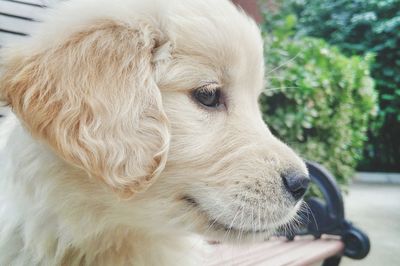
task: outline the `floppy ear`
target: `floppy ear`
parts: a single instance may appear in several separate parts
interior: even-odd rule
[[[169,145],[169,130],[167,118],[163,110],[160,91],[153,77],[152,57],[157,45],[163,41],[161,33],[148,24],[133,26],[109,20],[102,20],[70,36],[59,45],[27,56],[12,56],[5,64],[5,69],[0,81],[0,93],[3,99],[10,104],[18,116],[33,135],[49,144],[64,160],[87,171],[90,175],[99,178],[116,190],[128,196],[136,192],[145,190],[157,177],[164,168]]]

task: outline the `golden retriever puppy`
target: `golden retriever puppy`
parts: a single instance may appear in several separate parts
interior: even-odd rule
[[[195,253],[199,243],[195,236],[202,235],[209,239],[232,241],[261,240],[292,220],[298,208],[308,183],[307,170],[302,160],[287,146],[273,136],[262,120],[257,101],[264,84],[263,49],[259,30],[254,22],[227,0],[90,0],[70,0],[61,4],[53,10],[39,31],[25,43],[3,50],[0,84],[1,99],[11,107],[15,115],[8,115],[0,126],[0,265],[192,265],[203,262]]]

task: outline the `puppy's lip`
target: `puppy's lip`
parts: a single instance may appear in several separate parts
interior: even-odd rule
[[[234,233],[236,232],[242,234],[253,234],[266,233],[271,231],[271,229],[251,230],[233,227],[220,222],[216,219],[209,216],[207,212],[202,209],[201,209],[200,205],[193,197],[186,195],[180,198],[190,205],[195,208],[200,212],[206,217],[208,222],[209,228],[212,228],[217,231],[222,231]]]
[[[268,229],[256,230],[251,230],[238,228],[221,223],[214,219],[211,222],[209,219],[209,223],[210,227],[211,227],[218,231],[235,232],[243,234],[253,234],[266,233],[272,231]]]

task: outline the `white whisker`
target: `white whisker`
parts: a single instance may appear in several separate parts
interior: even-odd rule
[[[295,56],[286,61],[280,65],[279,65],[266,73],[266,76],[269,76],[267,75],[277,70],[286,65],[297,58],[302,52],[303,51],[299,51]]]

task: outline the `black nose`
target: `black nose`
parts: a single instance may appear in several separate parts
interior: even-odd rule
[[[293,174],[288,174],[282,175],[283,182],[285,187],[290,193],[293,196],[296,201],[303,197],[306,192],[310,182],[310,178],[304,175],[295,174],[291,173]]]

